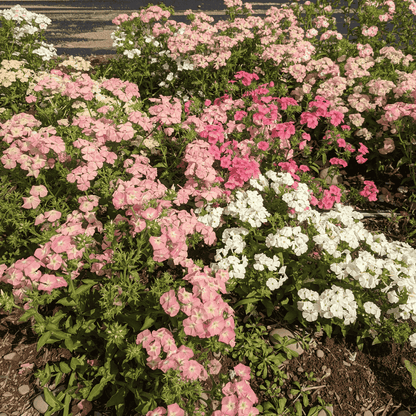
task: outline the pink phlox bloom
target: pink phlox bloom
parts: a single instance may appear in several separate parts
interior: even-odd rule
[[[250,408],[251,410],[252,406],[250,402],[247,398],[239,398],[238,407],[238,416],[246,416]]]
[[[152,411],[147,412],[146,416],[161,416],[166,414],[167,412],[168,411],[164,408],[162,407],[158,407]]]
[[[164,338],[169,337],[173,337],[172,333],[166,328],[163,327],[157,330],[153,331],[152,330],[152,335],[155,339],[159,339],[161,342]]]
[[[237,414],[238,404],[238,399],[236,395],[232,394],[227,396],[222,399],[221,404],[222,405],[221,410],[225,415],[234,416]],[[224,393],[224,388],[223,391]]]
[[[250,380],[250,374],[251,370],[250,367],[243,365],[241,363],[234,367],[234,370],[237,376],[241,378],[243,380]]]
[[[166,303],[163,305],[162,306],[164,310],[169,316],[173,317],[177,315],[180,310],[180,306],[178,302],[175,300],[171,300],[170,302]]]
[[[218,305],[217,303],[213,301],[210,301],[204,304],[204,308],[206,319],[210,319],[216,317],[218,314]]]
[[[191,336],[197,336],[200,330],[200,325],[203,324],[203,321],[199,321],[197,318],[193,317],[189,317],[184,320],[182,324],[183,324],[185,334]],[[197,331],[197,327],[199,327],[198,329]]]
[[[42,261],[47,257],[51,250],[51,243],[50,241],[47,243],[41,248],[36,249],[34,255],[37,258]]]
[[[176,295],[175,290],[171,289],[170,291],[164,293],[160,298],[160,304],[162,305],[171,301],[172,300],[176,300]]]
[[[140,213],[142,217],[146,220],[156,220],[159,216],[160,212],[154,208],[150,207]]]
[[[53,289],[61,287],[67,287],[67,282],[62,278],[58,280],[56,276],[51,275],[47,274],[43,274],[39,282],[41,282],[40,283],[37,289],[46,291],[50,293]]]
[[[214,359],[212,359],[208,365],[208,369],[210,374],[213,375],[218,375],[222,367],[222,365],[218,360]]]
[[[342,159],[336,158],[332,158],[328,161],[332,164],[330,165],[335,165],[337,164],[343,166],[341,167],[345,167],[349,164],[347,162]]]
[[[179,406],[177,403],[173,403],[175,404],[168,405],[167,410],[168,408],[168,416],[183,416],[185,415],[185,411],[181,408]]]
[[[44,216],[48,221],[52,223],[57,220],[61,218],[62,214],[61,212],[54,210],[50,210],[52,211],[47,211]]]
[[[259,411],[256,407],[252,407],[247,410],[246,416],[254,416],[259,414],[260,413]]]
[[[63,262],[63,261],[62,257],[58,254],[53,254],[55,255],[49,256],[49,262],[45,265],[51,270],[58,270],[61,266]]]
[[[368,159],[363,157],[362,154],[360,154],[356,157],[357,163],[362,164],[364,164]]]
[[[186,290],[186,289],[182,287],[178,289],[178,298],[181,303],[186,304],[193,298],[193,294],[187,291]]]
[[[150,330],[146,329],[137,335],[136,342],[137,345],[147,341],[152,341],[154,338]]]
[[[60,253],[66,252],[67,250],[71,248],[72,244],[71,243],[71,237],[67,236],[60,235],[56,235],[52,237],[51,236],[50,242],[51,240],[51,247],[54,252],[59,254]]]
[[[161,344],[160,340],[156,339],[154,339],[146,348],[146,350],[150,357],[151,356],[159,356],[159,355],[161,351]],[[143,344],[144,346],[144,343]]]
[[[201,364],[194,360],[190,360],[185,362],[184,363],[180,368],[182,375],[183,378],[188,380],[193,381],[197,380],[201,372]]]
[[[225,327],[224,327],[221,332],[219,336],[219,341],[229,345],[233,347],[235,346],[235,333],[231,328]]]
[[[226,327],[231,329],[234,330],[235,326],[235,322],[233,317],[230,317],[225,320],[225,325]]]
[[[167,359],[160,361],[158,365],[158,369],[159,369],[165,373],[167,373],[169,369],[173,368],[174,370],[178,369],[179,365],[176,360],[172,359]]]
[[[39,198],[35,196],[31,196],[27,198],[22,196],[24,203],[21,207],[27,209],[36,209],[40,203],[41,202]]]
[[[217,335],[221,333],[225,326],[225,323],[223,318],[219,316],[216,316],[208,322],[208,326],[207,328],[208,332],[211,337]]]
[[[247,380],[241,380],[243,381],[236,382],[235,385],[235,391],[240,399],[245,398],[249,399],[250,403],[251,404],[255,403],[259,400],[258,399],[253,391],[250,386],[250,385]]]
[[[165,234],[160,235],[162,236],[156,237],[153,236],[149,238],[149,241],[152,246],[154,250],[159,250],[166,247],[167,237]]]
[[[369,151],[367,147],[362,143],[360,141],[360,146],[358,150],[358,152],[362,154],[363,155],[367,154],[368,152],[369,154]]]
[[[254,416],[259,414],[260,413],[259,409],[258,409],[255,407],[250,407],[245,411],[245,413],[246,411],[245,416]]]
[[[262,141],[258,143],[257,146],[260,150],[267,151],[270,145],[268,145],[270,144],[264,141]]]
[[[167,353],[170,352],[175,352],[177,351],[177,347],[174,338],[172,337],[167,336],[167,337],[162,339],[161,344],[162,342],[163,351]]]
[[[346,141],[343,139],[339,139],[338,138],[337,143],[340,148],[345,148],[346,146]]]
[[[30,193],[32,196],[36,196],[45,197],[48,193],[48,192],[46,187],[42,185],[37,185],[39,186],[32,186]]]
[[[156,370],[158,367],[159,362],[160,364],[161,358],[157,356],[149,356],[146,361],[147,361],[147,365],[153,370]]]

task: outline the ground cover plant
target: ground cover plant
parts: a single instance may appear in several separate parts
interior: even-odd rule
[[[353,335],[360,349],[368,337],[376,344],[391,341],[416,347],[416,334],[408,322],[416,316],[416,261],[414,221],[416,178],[414,160],[414,46],[409,44],[409,15],[416,7],[413,2],[360,3],[355,44],[335,32],[330,6],[325,2],[270,9],[265,20],[250,15],[251,5],[227,0],[229,20],[212,26],[212,17],[188,14],[190,26],[167,19],[175,11],[163,5],[149,6],[131,16],[121,15],[112,22],[118,26],[112,37],[120,57],[92,71],[82,58],[59,60],[53,47],[44,43],[41,32],[51,22],[18,6],[2,12],[0,111],[1,124],[0,277],[2,284],[0,308],[25,310],[22,320],[34,319],[39,349],[47,345],[62,346],[77,355],[70,360],[47,366],[36,374],[43,383],[65,380],[66,389],[54,397],[45,387],[45,397],[50,406],[47,415],[59,410],[69,415],[71,398],[81,399],[83,407],[105,394],[111,397],[107,404],[119,415],[125,414],[130,401],[139,415],[208,415],[301,414],[308,405],[308,396],[300,387],[292,393],[303,398],[291,404],[277,395],[285,375],[278,366],[295,355],[284,339],[272,346],[265,342],[262,328],[247,332],[235,314],[272,317],[278,307],[285,309],[284,320],[331,334]],[[392,200],[394,196],[377,188],[375,181],[389,169],[402,169],[402,188],[407,190],[408,242],[390,241],[384,234],[367,231],[356,206],[364,207],[378,200]],[[358,186],[334,184],[334,179],[348,167],[363,173]],[[390,32],[385,41],[378,39],[390,18],[402,28],[399,45]],[[242,361],[225,375],[213,354],[222,354]],[[266,380],[261,403],[250,383],[255,374]],[[308,412],[312,415],[326,408],[323,401]],[[327,178],[319,178],[321,167],[327,166]]]

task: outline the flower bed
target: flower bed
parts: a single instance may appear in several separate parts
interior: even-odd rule
[[[250,386],[251,366],[240,364],[233,369],[235,376],[214,385],[201,405],[202,384],[218,370],[206,353],[194,356],[201,350],[231,355],[245,341],[236,324],[235,309],[242,305],[247,315],[260,310],[271,317],[278,305],[286,309],[285,321],[315,326],[330,335],[335,327],[345,335],[355,333],[359,347],[368,336],[376,343],[391,341],[416,345],[416,336],[404,321],[416,317],[416,251],[412,246],[366,230],[354,205],[377,200],[379,192],[372,179],[386,169],[386,163],[399,167],[406,164],[409,173],[402,183],[415,190],[413,110],[415,104],[413,48],[407,43],[401,51],[377,40],[378,28],[399,9],[409,12],[407,5],[365,6],[365,23],[356,46],[329,29],[331,6],[317,7],[305,2],[306,17],[301,28],[297,24],[302,6],[271,8],[264,20],[250,16],[250,4],[227,0],[229,20],[210,27],[210,16],[188,14],[190,25],[167,20],[173,10],[164,6],[149,6],[131,16],[121,15],[112,22],[118,26],[112,37],[121,57],[91,73],[89,63],[77,58],[52,63],[54,48],[38,39],[38,31],[51,22],[18,6],[2,13],[2,83],[0,87],[1,213],[0,279],[4,282],[0,304],[5,310],[24,308],[23,320],[34,317],[39,349],[48,344],[65,347],[78,357],[40,370],[37,375],[43,384],[55,377],[57,385],[66,374],[68,387],[55,398],[46,388],[44,396],[54,411],[63,409],[67,414],[72,396],[88,402],[110,392],[109,404],[121,416],[130,397],[138,413],[150,415],[169,414],[251,415],[278,410],[258,401]],[[368,167],[362,189],[335,185],[315,176],[325,164],[331,179],[353,163]],[[210,264],[189,255],[190,250],[200,244],[215,255]],[[44,318],[38,308],[47,305],[60,305],[58,313]],[[173,279],[168,267],[182,267],[182,279]],[[147,282],[140,277],[146,270]]]

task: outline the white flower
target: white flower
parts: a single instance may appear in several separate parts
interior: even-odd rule
[[[278,281],[274,278],[269,278],[266,283],[267,287],[272,291],[273,291],[279,288]]]
[[[413,334],[409,336],[409,340],[411,347],[416,348],[416,333]]]
[[[381,313],[381,311],[379,307],[372,302],[367,302],[363,305],[366,312],[367,313],[375,316],[377,320],[379,320]]]

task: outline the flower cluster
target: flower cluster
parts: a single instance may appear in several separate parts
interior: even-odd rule
[[[302,316],[309,322],[317,320],[319,314],[322,318],[330,319],[334,317],[342,320],[345,325],[353,324],[356,320],[357,316],[357,307],[358,307],[351,289],[344,289],[333,284],[330,289],[327,289],[320,295],[316,292],[306,289],[300,289],[298,292],[298,296],[303,300],[297,302],[297,306],[300,311],[302,311]]]

